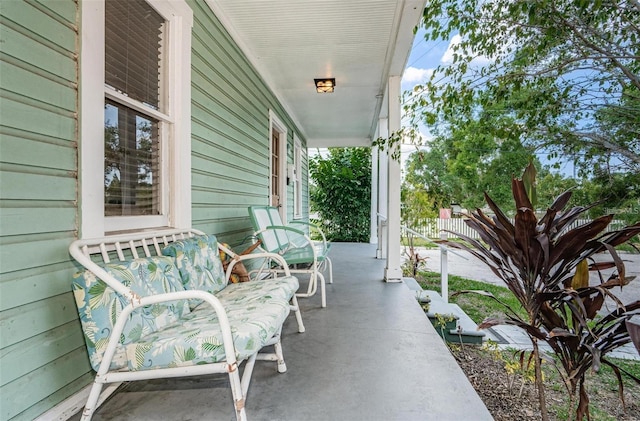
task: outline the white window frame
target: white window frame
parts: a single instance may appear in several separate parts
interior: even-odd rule
[[[80,238],[100,237],[109,232],[169,227],[176,228],[189,228],[191,224],[191,31],[193,24],[193,14],[185,0],[146,0],[167,22],[168,41],[166,45],[168,61],[163,79],[166,83],[166,92],[168,127],[161,140],[162,153],[163,185],[161,196],[163,203],[163,216],[104,217],[104,104],[107,97],[112,98],[119,95],[105,87],[105,0],[81,0],[81,30],[79,94],[80,98],[79,133],[79,174]],[[146,107],[143,112],[153,115]]]
[[[273,190],[271,173],[272,175],[272,162],[271,158],[272,154],[272,134],[274,130],[280,133],[279,140],[279,149],[278,153],[279,159],[279,182],[280,202],[281,206],[279,210],[283,223],[287,224],[287,193],[286,176],[287,154],[288,132],[286,126],[273,110],[269,110],[269,136],[268,140],[269,148],[269,190],[267,198],[268,203],[270,204],[270,195]]]
[[[293,180],[294,210],[294,219],[301,219],[303,214],[302,209],[302,147],[300,139],[294,135],[294,164],[293,162],[294,169]]]

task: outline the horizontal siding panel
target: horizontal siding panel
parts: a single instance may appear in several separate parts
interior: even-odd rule
[[[85,355],[87,361],[84,368],[86,371],[90,368],[86,351],[83,333],[79,322],[75,320],[42,334],[0,350],[0,358],[3,363],[0,367],[0,387],[5,385],[52,361],[56,360],[71,352],[79,350]]]
[[[237,105],[233,103],[225,104],[212,98],[213,92],[203,92],[198,89],[194,89],[192,99],[199,109],[193,109],[193,118],[208,122],[212,126],[217,127],[218,125],[201,118],[207,115],[215,116],[226,124],[237,129],[238,133],[234,138],[248,138],[261,145],[268,136],[268,129],[267,127],[268,117],[265,113],[250,119],[242,116],[242,109],[238,109]],[[224,98],[220,92],[218,98]],[[211,90],[216,90],[212,86]]]
[[[68,249],[69,244],[75,239],[75,232],[51,234],[36,236],[24,236],[4,237],[0,238],[0,262],[2,262],[0,269],[4,274],[15,271],[41,267],[53,264],[68,262],[70,259]]]
[[[77,153],[75,146],[75,142],[68,142],[64,145],[29,138],[27,133],[24,133],[27,137],[2,133],[2,142],[0,145],[0,162],[17,164],[27,166],[62,169],[71,172],[76,171]]]
[[[32,0],[32,4],[37,4],[40,10],[47,11],[47,10],[65,20],[70,23],[75,23],[78,8],[77,3],[78,0],[58,0],[54,1],[46,0]]]
[[[201,220],[207,219],[210,212],[215,212],[216,217],[221,219],[240,218],[248,218],[248,203],[245,207],[243,204],[219,204],[215,205],[211,204],[205,205],[195,205],[193,208],[193,216]]]
[[[246,90],[239,89],[238,93],[250,98],[256,98],[255,106],[259,109],[268,108],[272,94],[255,71],[253,67],[233,41],[216,18],[208,8],[201,13],[194,13],[194,34],[192,44],[197,52],[208,62],[217,64],[216,68],[224,67],[232,70],[228,81],[240,87],[245,86]],[[201,8],[199,3],[194,10]]]
[[[195,170],[193,176],[195,177],[199,174],[204,177],[208,176],[209,179],[215,182],[225,182],[233,180],[240,183],[253,185],[259,188],[264,185],[268,185],[268,175],[267,168],[252,168],[254,164],[250,162],[243,161],[241,157],[234,155],[221,156],[214,159],[207,159],[205,155],[198,154],[192,157],[192,166]],[[194,185],[201,185],[194,180]]]
[[[6,200],[33,200],[72,201],[76,200],[76,181],[70,173],[68,177],[54,175],[34,174],[20,172],[8,171],[0,169],[0,198]]]
[[[20,201],[15,206],[10,201],[0,200],[0,232],[5,236],[58,232],[63,231],[73,231],[77,229],[76,222],[76,208],[74,202],[37,202],[32,205],[24,201]]]
[[[70,141],[74,141],[76,136],[76,127],[77,121],[75,115],[63,114],[44,109],[37,106],[16,101],[14,97],[10,99],[5,96],[6,91],[0,92],[0,97],[3,107],[0,116],[0,126],[21,130],[59,139],[66,139]],[[37,126],[33,123],[37,121]]]
[[[207,116],[208,123],[203,123],[193,129],[192,153],[199,154],[219,159],[224,159],[227,163],[230,157],[239,158],[254,165],[262,166],[266,167],[268,160],[268,150],[266,146],[262,146],[252,138],[245,136],[238,136],[235,128],[223,124],[215,128],[211,127],[212,120],[217,120],[217,118],[212,116]],[[218,154],[225,154],[225,158],[218,158]],[[204,120],[193,120],[197,123]],[[266,143],[266,136],[262,143]]]
[[[40,401],[23,412],[15,416],[11,421],[32,421],[53,407],[81,390],[93,381],[94,376],[94,372],[88,372]]]
[[[260,194],[258,193],[251,195],[247,193],[241,194],[237,194],[233,192],[223,191],[214,191],[194,189],[192,193],[192,201],[194,205],[200,204],[204,205],[209,204],[217,204],[221,203],[232,204],[236,204],[240,206],[248,206],[248,205],[264,198],[266,203],[266,194]]]
[[[29,408],[35,403],[47,398],[53,393],[65,387],[70,383],[84,375],[79,373],[87,373],[87,363],[86,350],[78,349],[0,388],[1,402],[1,408],[0,418],[9,419],[21,413]],[[88,381],[87,377],[82,380]]]
[[[0,61],[0,74],[2,74],[2,78],[0,78],[0,87],[4,89],[26,97],[32,99],[60,107],[70,112],[75,112],[77,104],[77,92],[74,85],[70,84],[66,86],[46,77],[30,72],[28,68],[18,66],[4,61]]]
[[[202,108],[200,104],[195,103],[193,108],[192,119],[194,126],[192,133],[195,139],[210,143],[219,144],[223,146],[237,148],[236,144],[240,144],[246,147],[248,153],[258,155],[261,160],[267,157],[268,122],[268,118],[265,117],[265,125],[263,130],[259,131],[247,131],[248,127],[246,126],[241,127],[233,124],[216,114]]]
[[[19,306],[35,302],[66,293],[71,291],[71,280],[73,276],[79,269],[71,261],[58,264],[38,267],[31,269],[17,271],[2,275],[2,281],[0,281],[0,309],[7,310]]]
[[[264,194],[266,197],[267,187],[266,180],[264,181],[262,186],[253,184],[248,184],[238,180],[231,180],[207,177],[194,174],[193,177],[193,188],[202,191],[223,192],[235,195],[249,195]]]
[[[224,105],[242,115],[252,124],[259,124],[258,116],[260,116],[268,106],[266,101],[260,99],[249,80],[246,78],[238,78],[237,69],[230,69],[226,63],[219,61],[215,55],[211,54],[206,54],[200,55],[203,51],[199,50],[193,57],[193,64],[195,69],[192,81],[196,87],[201,86],[208,86],[207,92],[210,88],[211,96],[216,99],[219,104]]]
[[[48,9],[37,3],[31,5],[26,2],[20,1],[3,1],[2,8],[2,16],[25,28],[32,28],[32,30],[37,30],[38,36],[43,38],[65,50],[71,52],[75,51],[75,32],[72,25],[75,25],[75,15],[68,15],[68,19],[74,20],[66,20],[61,16],[53,13]],[[65,3],[58,0],[48,3]]]
[[[57,75],[66,80],[73,83],[77,82],[76,71],[76,64],[73,54],[73,50],[69,51],[68,54],[63,54],[39,42],[30,35],[29,31],[18,32],[5,24],[0,26],[0,37],[3,41],[2,48],[2,53],[26,63],[30,63],[38,68],[50,73]]]
[[[0,337],[0,349],[16,344],[36,335],[39,335],[49,330],[78,319],[77,309],[72,292],[68,293],[12,309],[0,312],[0,326],[2,333]]]

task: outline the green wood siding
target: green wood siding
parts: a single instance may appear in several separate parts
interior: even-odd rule
[[[247,209],[251,204],[266,204],[268,200],[269,172],[269,109],[273,110],[287,127],[287,162],[293,163],[293,134],[296,128],[288,115],[222,26],[215,16],[203,1],[188,1],[194,12],[194,22],[192,42],[192,200],[193,204],[192,215],[194,226],[207,232],[214,233],[232,245],[238,244],[251,232]],[[293,188],[291,184],[287,189],[287,210],[289,217],[293,216]],[[308,194],[307,177],[303,173],[303,209],[307,218]],[[305,140],[301,137],[303,152],[303,172],[307,169]]]
[[[71,0],[41,1],[12,1],[0,1],[0,162],[0,419],[32,419],[87,385],[89,366],[70,288],[70,276],[76,269],[69,260],[67,246],[75,237],[77,222],[77,61],[76,56],[77,34],[77,3]]]
[[[89,384],[93,378],[70,286],[70,280],[77,267],[70,259],[67,246],[77,236],[78,208],[78,29],[79,6],[77,0],[0,0],[0,231],[0,420],[32,420]],[[288,128],[288,162],[293,162],[293,134],[297,128],[216,18],[203,0],[188,0],[194,12],[192,45],[192,213],[194,226],[219,236],[234,245],[251,232],[246,206],[267,203],[269,175],[269,109],[273,110]],[[307,175],[303,174],[303,210],[308,205]],[[287,190],[289,214],[293,212],[293,191],[291,185]],[[303,152],[303,172],[307,167],[307,157]]]

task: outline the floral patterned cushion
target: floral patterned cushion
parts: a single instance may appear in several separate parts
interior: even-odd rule
[[[126,300],[90,271],[74,275],[72,286],[78,309],[92,366],[97,371],[112,330],[121,311],[127,304]],[[185,290],[172,258],[157,256],[104,265],[105,270],[124,285],[129,287],[140,296],[147,296],[161,293]],[[151,305],[138,309],[131,314],[119,342],[124,345],[137,341],[172,324],[190,312],[187,300],[180,300]],[[126,367],[126,357],[120,349],[111,365],[111,369]]]
[[[179,322],[163,330],[141,338],[138,342],[124,345],[129,370],[140,370],[191,365],[224,361],[226,357],[222,340],[222,334],[216,314],[210,305],[203,303]],[[287,300],[264,296],[257,292],[255,296],[238,301],[223,301],[230,324],[237,357],[240,361],[247,358],[261,349],[271,337],[277,333],[291,310]]]
[[[260,300],[274,298],[280,299],[289,302],[298,289],[299,285],[297,277],[292,276],[273,279],[257,280],[247,282],[234,284],[230,283],[225,289],[216,294],[219,299],[225,302],[231,302],[235,304],[248,304],[255,300]]]
[[[163,249],[163,254],[174,258],[185,288],[191,290],[203,290],[211,293],[215,293],[225,288],[227,282],[218,251],[217,240],[214,235],[200,235],[188,239],[176,241],[172,243]]]

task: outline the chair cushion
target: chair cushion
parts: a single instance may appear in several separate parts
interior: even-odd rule
[[[224,361],[226,357],[223,345],[222,335],[217,316],[211,306],[203,302],[198,308],[173,325],[153,334],[143,337],[140,341],[123,346],[126,354],[128,369],[133,370],[142,370],[158,368],[183,366]],[[279,331],[290,311],[289,301],[274,296],[264,295],[257,288],[254,295],[246,296],[239,294],[227,294],[226,299],[220,299],[227,312],[238,360],[243,360],[257,352]],[[235,286],[239,288],[254,284],[253,282],[229,285],[224,291]]]
[[[88,270],[74,275],[72,286],[90,357],[92,367],[97,370],[102,359],[111,332],[122,309],[128,304],[126,300]],[[172,258],[162,256],[148,257],[123,262],[104,264],[104,269],[123,285],[127,286],[140,297],[185,290]],[[123,345],[138,341],[141,338],[174,323],[190,312],[187,299],[156,304],[137,309],[131,314],[119,341]],[[119,368],[125,364],[124,355],[120,354],[114,361],[111,368]]]
[[[213,235],[200,235],[191,238],[173,242],[163,249],[162,253],[166,256],[170,256],[174,258],[181,277],[184,288],[190,290],[203,290],[211,293],[215,293],[225,288],[227,282],[220,258],[217,243],[217,238]]]
[[[232,302],[235,304],[250,304],[251,302],[269,300],[274,298],[286,301],[290,301],[299,287],[298,279],[293,276],[286,276],[273,279],[254,280],[246,283],[230,284],[216,295],[222,302]]]

